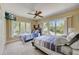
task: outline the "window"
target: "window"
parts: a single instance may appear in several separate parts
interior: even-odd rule
[[[25,22],[13,21],[12,19],[12,37],[19,34],[27,32],[27,33],[31,33],[31,23],[29,22]]]
[[[62,36],[60,35],[64,34],[64,20],[60,19],[56,20],[53,20],[43,23],[43,32],[44,34],[48,33],[48,34]]]
[[[20,33],[24,33],[26,31],[25,26],[25,22],[21,22],[20,25]]]
[[[19,22],[17,21],[12,21],[12,36],[19,34],[20,31],[19,26]]]
[[[48,23],[50,23],[49,30],[50,34],[55,35],[53,34],[60,35],[64,34],[64,20],[59,20],[61,19],[57,20],[53,20]]]
[[[31,23],[29,22],[27,23],[26,24],[26,31],[27,33],[31,33]]]
[[[49,23],[48,22],[44,22],[43,25],[43,34],[48,34],[48,29]]]
[[[55,35],[56,31],[56,27],[55,29],[56,25],[55,21],[56,22],[54,19],[53,21],[49,21],[49,25],[50,23],[49,28],[49,33],[53,35]]]
[[[57,20],[56,23],[56,33],[57,35],[61,35],[64,34],[64,20]]]

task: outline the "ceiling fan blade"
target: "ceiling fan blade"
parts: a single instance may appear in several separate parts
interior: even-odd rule
[[[39,11],[36,11],[36,15],[37,13]]]
[[[36,15],[32,18],[36,18],[37,16]]]
[[[39,15],[38,16],[43,18],[43,16]]]
[[[35,14],[29,13],[26,14],[34,15]]]

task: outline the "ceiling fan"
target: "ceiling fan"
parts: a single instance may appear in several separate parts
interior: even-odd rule
[[[36,18],[37,16],[43,18],[43,16],[39,14],[42,14],[42,11],[38,11],[36,10],[34,14],[32,13],[28,13],[26,14],[33,15],[35,16],[32,18]]]

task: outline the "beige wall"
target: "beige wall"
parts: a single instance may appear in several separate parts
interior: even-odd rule
[[[76,14],[73,18],[73,26],[75,29],[75,31],[79,32],[79,13],[77,16]]]
[[[12,25],[10,20],[6,20],[6,41],[8,41],[12,39],[11,36],[11,25]]]

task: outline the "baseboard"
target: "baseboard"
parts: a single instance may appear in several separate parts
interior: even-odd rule
[[[6,41],[6,44],[12,43],[20,40],[9,40],[11,41]]]

